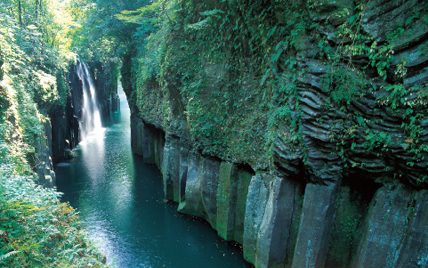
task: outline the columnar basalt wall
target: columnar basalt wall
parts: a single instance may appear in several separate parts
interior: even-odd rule
[[[254,94],[264,73],[248,73],[248,77],[259,81],[253,82],[242,79],[240,86],[228,100],[226,88],[215,88],[236,73],[228,73],[228,64],[208,63],[204,66],[197,65],[207,73],[206,86],[190,96],[183,92],[179,82],[173,83],[181,74],[164,72],[165,80],[159,83],[152,77],[137,88],[131,83],[130,60],[124,62],[122,79],[128,83],[125,89],[129,97],[136,90],[132,105],[133,113],[131,124],[133,152],[142,156],[147,163],[155,163],[163,173],[165,198],[178,203],[178,211],[205,219],[226,240],[242,244],[244,259],[258,267],[428,267],[428,253],[427,196],[427,165],[428,121],[426,117],[428,72],[428,22],[426,14],[427,1],[396,1],[374,0],[366,2],[359,16],[355,16],[358,2],[348,1],[306,1],[310,29],[301,33],[297,42],[278,55],[276,82],[286,85],[293,83],[294,96],[283,103],[296,126],[292,127],[290,121],[277,121],[273,133],[264,133],[270,114],[252,114],[261,99],[273,97]],[[327,54],[353,42],[343,37],[341,25],[350,26],[357,19],[362,32],[372,50],[356,55],[341,55],[341,59],[333,64]],[[248,136],[253,140],[230,139],[225,145],[211,136],[217,134],[245,132],[243,128],[234,129],[235,125],[251,116],[256,118]],[[229,109],[233,124],[223,124],[218,112],[213,119],[205,117],[200,121],[191,114],[204,116],[219,106],[218,95],[231,105],[237,104],[240,108]],[[271,164],[266,160],[260,147],[251,147],[246,155],[238,150],[255,140],[261,140],[269,134],[273,136]],[[271,15],[278,20],[274,26],[290,31],[279,11]],[[387,44],[386,55],[372,54],[376,46]],[[398,38],[391,38],[397,31],[397,25],[405,28]],[[347,98],[342,97],[349,93],[347,85],[358,88]],[[232,102],[241,96],[237,92],[248,92],[241,102]],[[347,79],[358,77],[358,84],[346,84]],[[338,78],[334,75],[345,69],[347,74]],[[240,115],[238,110],[248,108],[248,114]],[[200,85],[195,82],[185,89],[189,90]],[[186,49],[189,40],[185,40],[180,48]],[[399,68],[406,68],[405,74],[399,75]],[[340,82],[346,85],[338,90]],[[382,60],[386,65],[380,69]]]
[[[307,183],[298,178],[285,177],[280,173],[255,172],[247,166],[238,165],[191,150],[182,146],[178,137],[169,136],[165,137],[165,133],[134,115],[132,121],[132,145],[134,153],[142,155],[145,162],[155,164],[161,169],[163,176],[165,198],[178,203],[178,211],[205,219],[226,241],[235,241],[243,246],[243,255],[246,260],[258,267],[423,267],[428,264],[428,226],[424,224],[428,219],[424,208],[428,203],[427,190],[417,190],[399,183],[388,186],[371,183],[361,177],[361,185],[343,184],[339,181],[322,184]]]
[[[80,140],[79,133],[79,117],[80,119],[83,103],[83,91],[82,84],[76,72],[76,65],[70,65],[67,75],[67,89],[68,93],[65,107],[58,107],[50,116],[52,124],[53,156],[53,162],[57,163],[65,159],[69,159],[73,157],[71,150],[78,145]]]

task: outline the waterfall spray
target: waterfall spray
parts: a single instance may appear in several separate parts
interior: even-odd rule
[[[83,88],[83,101],[82,112],[81,117],[79,123],[81,140],[85,139],[87,134],[91,132],[102,128],[101,123],[101,119],[96,96],[95,85],[87,67],[84,62],[79,60],[76,68],[77,74],[82,82]]]

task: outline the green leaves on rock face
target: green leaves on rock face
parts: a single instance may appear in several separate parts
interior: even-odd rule
[[[198,13],[202,16],[215,16],[217,18],[221,18],[221,15],[219,14],[224,14],[225,12],[221,10],[217,9],[212,9],[214,10],[209,10],[202,12]]]
[[[364,118],[360,116],[358,116],[357,119],[358,124],[362,126],[366,125],[365,124]]]
[[[212,21],[211,17],[209,17],[202,20],[193,24],[186,25],[187,30],[188,29],[195,30],[202,30],[209,27],[211,25]]]
[[[188,131],[192,143],[197,148],[218,156],[265,164],[273,159],[272,147],[279,137],[286,142],[286,146],[302,149],[303,159],[307,159],[304,145],[301,117],[306,111],[310,116],[321,115],[315,120],[323,127],[331,126],[331,142],[337,144],[337,153],[344,161],[344,166],[360,167],[362,163],[347,159],[346,150],[364,150],[368,153],[381,157],[390,152],[392,146],[398,147],[405,143],[406,151],[421,155],[417,142],[421,129],[411,125],[420,125],[421,118],[418,105],[426,106],[426,97],[421,89],[411,89],[404,86],[403,80],[407,78],[408,59],[394,56],[395,42],[418,21],[417,14],[410,14],[394,29],[375,38],[366,26],[363,19],[367,10],[367,3],[359,2],[352,6],[341,6],[320,15],[319,11],[324,9],[318,2],[287,1],[219,1],[215,2],[162,0],[157,2],[159,9],[155,13],[152,6],[123,12],[116,17],[136,27],[131,40],[134,57],[130,69],[137,79],[135,96],[140,114],[148,121],[152,120],[167,131]],[[378,125],[389,125],[380,119],[382,112],[404,119],[402,140],[398,141],[397,136],[380,129],[374,131]],[[303,105],[300,98],[305,90],[315,92],[324,98],[307,99]],[[174,117],[185,116],[188,124],[184,130],[173,125]],[[374,115],[365,113],[369,105]],[[419,98],[408,97],[417,93]],[[418,49],[418,53],[424,53],[423,49]]]

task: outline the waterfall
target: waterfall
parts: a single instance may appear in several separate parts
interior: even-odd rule
[[[101,122],[100,114],[97,101],[96,94],[95,85],[93,80],[89,72],[87,67],[83,61],[78,60],[78,63],[76,67],[77,74],[82,82],[83,88],[83,103],[81,117],[79,123],[81,140],[85,140],[87,134],[93,131],[97,130],[102,129]]]

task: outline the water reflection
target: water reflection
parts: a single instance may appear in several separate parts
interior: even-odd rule
[[[69,161],[69,165],[61,164],[56,166],[58,190],[64,193],[63,200],[69,201],[71,205],[78,208],[90,237],[98,242],[102,251],[110,261],[117,257],[117,267],[178,267],[202,267],[206,268],[229,267],[248,267],[238,249],[230,246],[221,241],[214,230],[207,224],[177,213],[177,205],[163,202],[163,187],[161,175],[155,166],[143,164],[141,157],[133,155],[131,148],[130,127],[130,113],[123,91],[121,95],[121,111],[104,120],[103,133],[94,133],[94,137],[81,144],[76,151],[76,157]]]
[[[102,173],[105,169],[105,147],[104,140],[105,128],[100,128],[86,135],[86,139],[79,144],[79,148],[81,152],[86,172],[89,176],[94,187],[96,187],[98,183],[98,178],[102,177],[101,171]]]

